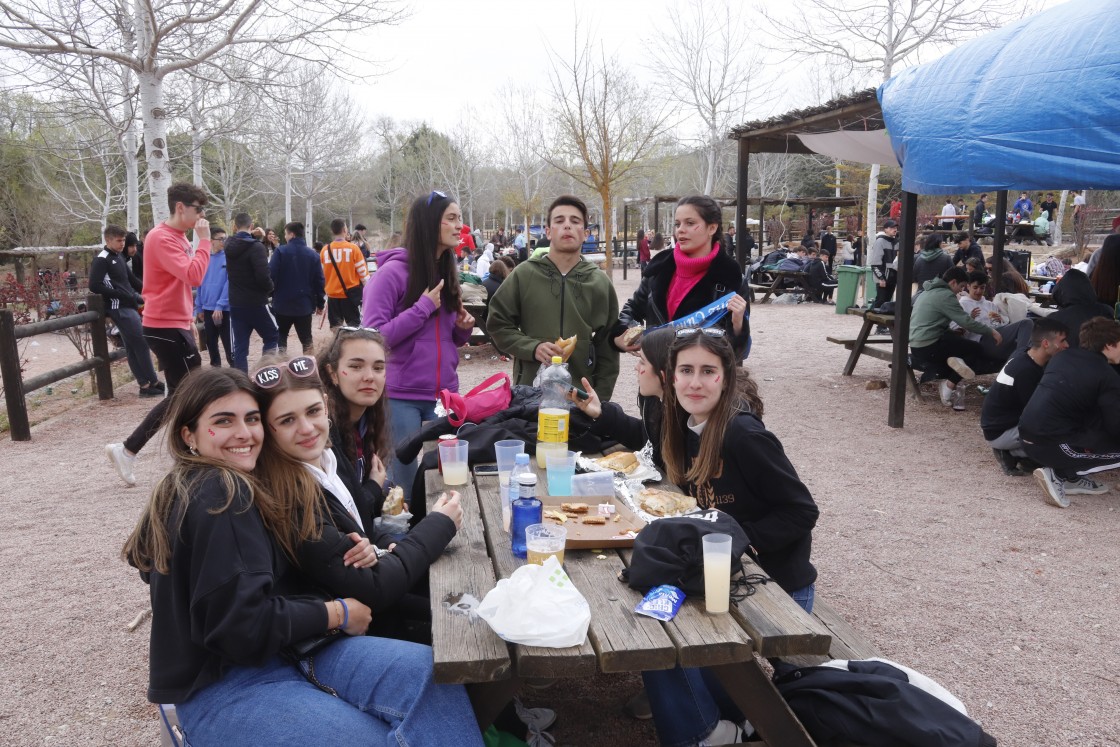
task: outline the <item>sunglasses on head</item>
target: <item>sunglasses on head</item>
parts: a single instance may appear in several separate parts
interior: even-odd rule
[[[690,327],[678,329],[675,334],[677,338],[690,337],[700,333],[713,338],[721,338],[726,335],[726,331],[722,328],[704,327],[706,328]]]
[[[435,198],[446,199],[447,195],[442,192],[437,190],[433,190],[428,197],[427,201],[427,205],[430,206]]]
[[[265,389],[273,388],[280,383],[282,372],[282,366],[271,365],[260,368],[253,373],[252,378],[256,385]],[[294,376],[304,378],[316,374],[316,363],[315,358],[308,356],[300,356],[289,360],[285,366]]]
[[[368,331],[376,333],[380,333],[378,328],[374,327],[354,326],[349,326],[343,325],[338,328],[338,331],[353,332]]]

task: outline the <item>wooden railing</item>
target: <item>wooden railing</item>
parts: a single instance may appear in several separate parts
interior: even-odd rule
[[[69,377],[91,370],[95,372],[98,396],[102,400],[114,398],[110,363],[125,356],[125,350],[109,351],[105,322],[104,301],[100,295],[90,295],[87,299],[87,311],[80,313],[22,325],[15,325],[13,313],[7,309],[0,309],[0,373],[3,383],[11,438],[15,441],[30,441],[31,437],[26,400],[27,394]],[[18,340],[41,334],[68,329],[88,323],[91,339],[93,356],[85,360],[64,366],[24,380],[18,347]]]

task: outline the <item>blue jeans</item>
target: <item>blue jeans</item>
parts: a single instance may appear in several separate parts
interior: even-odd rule
[[[741,724],[744,717],[713,674],[703,669],[685,669],[678,667],[673,669],[642,672],[642,676],[649,699],[659,742],[664,747],[688,747],[696,744],[709,735],[722,718]],[[815,583],[790,593],[790,597],[811,614],[815,592]]]
[[[435,419],[435,401],[398,399],[389,398],[390,437],[393,452],[388,471],[388,476],[391,481],[404,489],[406,497],[411,497],[412,486],[418,471],[418,463],[403,464],[395,456],[396,446],[403,440],[411,437],[419,431],[423,422]]]
[[[428,647],[396,640],[364,636],[342,639],[313,656],[316,679],[339,692],[336,698],[314,687],[295,666],[275,655],[261,667],[235,666],[224,677],[175,707],[190,747],[249,745],[311,745],[320,744],[418,746],[454,743],[481,747],[482,739],[464,687],[432,683],[432,653]]]
[[[255,331],[262,338],[262,355],[277,352],[279,338],[277,324],[268,307],[263,306],[231,306],[229,313],[230,317],[233,352],[233,366],[248,373],[248,357],[251,334]]]

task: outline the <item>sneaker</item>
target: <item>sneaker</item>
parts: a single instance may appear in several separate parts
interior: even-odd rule
[[[705,738],[699,742],[699,747],[711,747],[717,745],[724,745],[741,743],[744,737],[741,727],[730,720],[720,720],[710,734]]]
[[[556,722],[557,716],[554,710],[546,708],[528,708],[524,706],[519,698],[514,698],[513,702],[517,716],[526,726],[528,731],[525,741],[530,747],[547,747],[556,743],[554,737],[545,731]]]
[[[1070,502],[1064,491],[1064,484],[1062,480],[1056,476],[1050,468],[1046,467],[1040,467],[1034,471],[1033,475],[1038,483],[1043,489],[1045,493],[1047,502],[1055,506],[1063,508],[1069,508]]]
[[[639,720],[648,720],[652,718],[652,712],[647,693],[644,687],[640,691],[625,704],[622,709],[624,713],[632,718]]]
[[[962,359],[958,357],[951,357],[946,360],[948,366],[964,379],[971,379],[975,377],[975,373],[971,367]]]
[[[950,384],[947,380],[942,380],[939,384],[939,391],[940,399],[943,405],[948,406],[952,405],[955,392],[954,388]]]
[[[136,456],[128,453],[123,444],[117,443],[106,445],[105,451],[109,459],[124,482],[130,486],[135,486],[136,482],[134,471]]]
[[[166,387],[164,382],[158,380],[151,384],[151,388],[155,389],[162,393],[166,391]]]
[[[952,409],[955,411],[963,411],[966,409],[965,404],[966,385],[962,383],[958,383],[952,395]]]
[[[1013,455],[1007,450],[993,448],[992,450],[1004,474],[1011,476],[1024,476],[1026,473],[1019,466],[1019,458]]]
[[[1109,492],[1110,488],[1104,484],[1087,477],[1082,477],[1076,480],[1068,480],[1063,482],[1063,490],[1065,494],[1091,494],[1095,495],[1102,494]]]
[[[162,397],[165,393],[154,386],[150,386],[148,387],[141,387],[139,390],[139,397]]]

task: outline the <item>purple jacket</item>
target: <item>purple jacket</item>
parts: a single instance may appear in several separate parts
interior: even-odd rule
[[[401,247],[377,253],[377,270],[363,290],[363,326],[378,328],[389,348],[387,367],[386,396],[398,399],[436,401],[442,388],[458,392],[457,364],[459,359],[457,348],[469,340],[471,332],[455,326],[456,311],[446,308],[437,309],[428,297],[423,295],[408,308],[404,304],[408,278],[407,251]]]

